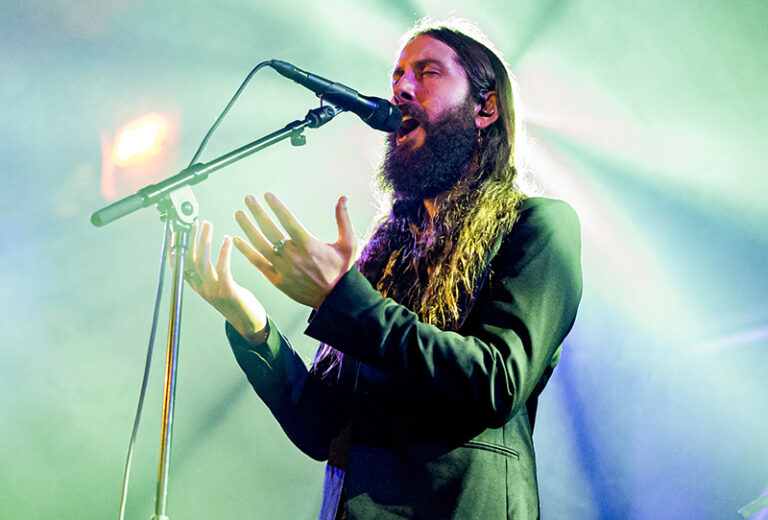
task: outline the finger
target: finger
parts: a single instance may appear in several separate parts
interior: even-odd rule
[[[196,269],[203,279],[214,279],[214,271],[211,259],[211,239],[213,231],[213,226],[209,221],[203,221],[202,230],[200,236],[200,243],[198,244],[197,255],[195,262]]]
[[[249,194],[244,201],[253,215],[264,236],[273,244],[285,239],[285,235],[281,229],[277,226],[269,215],[259,203],[255,197]]]
[[[348,213],[347,206],[347,196],[342,196],[337,203],[335,211],[336,220],[339,233],[338,243],[346,245],[350,247],[354,247],[355,241],[355,232]]]
[[[234,281],[232,277],[230,268],[231,262],[232,240],[229,235],[225,235],[223,241],[220,251],[217,263],[216,270],[219,280],[222,281],[229,286],[233,285]]]
[[[311,236],[305,228],[278,198],[273,193],[265,193],[265,199],[274,213],[289,235],[298,245],[303,246],[308,242]]]
[[[277,282],[278,274],[273,265],[268,260],[249,244],[239,237],[234,237],[234,246],[256,267],[264,274],[271,283],[276,284]]]
[[[273,245],[261,232],[255,225],[251,219],[242,210],[238,210],[235,214],[235,218],[238,224],[246,235],[246,236],[251,243],[261,255],[272,261],[275,257],[273,249]]]
[[[196,219],[189,233],[188,246],[187,251],[185,255],[185,270],[190,271],[194,271],[195,267],[196,252],[196,248],[198,229],[198,223]]]

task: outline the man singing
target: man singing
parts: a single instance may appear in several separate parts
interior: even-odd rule
[[[188,283],[227,318],[227,334],[236,358],[252,385],[297,447],[314,459],[327,461],[321,519],[536,519],[539,508],[532,434],[538,398],[559,359],[561,343],[573,324],[581,294],[580,235],[577,216],[565,202],[542,198],[527,198],[514,188],[514,110],[511,83],[507,69],[491,46],[448,26],[421,25],[408,34],[392,74],[393,101],[405,115],[400,129],[390,135],[378,178],[392,200],[391,210],[378,224],[359,256],[344,197],[335,206],[339,237],[334,244],[321,243],[270,193],[265,198],[280,223],[275,223],[253,196],[245,198],[251,217],[239,210],[235,217],[248,240],[225,237],[215,268],[210,259],[212,225],[206,222],[190,248],[185,269]],[[305,334],[322,342],[311,368],[307,368],[252,293],[235,282],[229,269],[232,244],[282,292],[313,309]]]

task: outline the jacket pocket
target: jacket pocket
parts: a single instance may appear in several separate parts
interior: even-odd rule
[[[462,443],[464,447],[479,449],[519,459],[519,455],[517,451],[502,445],[476,440],[472,440]]]

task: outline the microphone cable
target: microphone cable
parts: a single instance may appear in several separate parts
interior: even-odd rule
[[[221,113],[216,119],[213,124],[204,137],[190,162],[190,166],[195,163],[202,152],[208,141],[213,133],[218,127],[232,106],[255,74],[257,72],[264,67],[271,64],[271,60],[267,61],[264,61],[255,66],[246,77]]]

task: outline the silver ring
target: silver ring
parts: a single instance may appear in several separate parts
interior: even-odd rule
[[[274,243],[272,248],[273,250],[276,254],[280,254],[285,245],[286,240],[282,239],[275,244]]]

